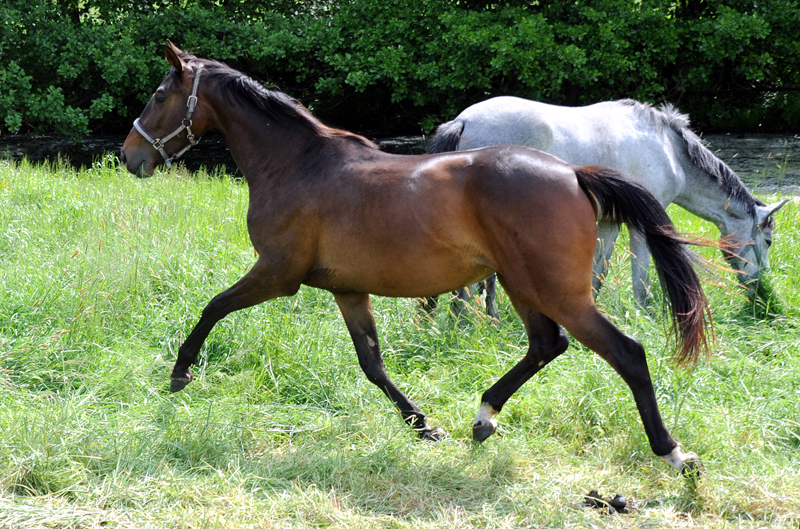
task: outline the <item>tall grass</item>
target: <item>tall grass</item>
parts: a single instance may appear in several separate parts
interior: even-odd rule
[[[576,344],[521,389],[503,409],[498,434],[476,448],[471,442],[471,424],[480,394],[524,354],[527,339],[507,300],[501,296],[502,325],[493,325],[476,309],[469,319],[454,323],[444,302],[432,318],[422,317],[414,300],[375,298],[375,315],[390,375],[451,437],[437,444],[416,441],[388,400],[361,373],[347,332],[330,294],[312,289],[231,315],[215,328],[203,349],[195,381],[181,394],[168,393],[169,374],[177,349],[211,297],[237,280],[255,260],[246,232],[247,188],[223,175],[172,173],[140,181],[103,159],[81,172],[59,165],[0,162],[0,527],[29,528],[162,527],[166,528],[313,527],[667,527],[796,527],[800,519],[800,298],[800,208],[795,200],[780,211],[769,283],[781,309],[758,314],[728,273],[705,272],[717,335],[712,357],[689,373],[671,368],[666,318],[656,310],[642,314],[633,304],[628,261],[620,250],[598,304],[618,326],[644,343],[665,422],[679,442],[703,456],[707,476],[697,486],[684,480],[651,453],[628,388],[607,364]],[[632,514],[614,516],[580,506],[584,493],[623,494],[636,505]],[[675,208],[669,211],[682,231],[716,236],[712,226]],[[713,251],[701,249],[710,260],[722,261]]]

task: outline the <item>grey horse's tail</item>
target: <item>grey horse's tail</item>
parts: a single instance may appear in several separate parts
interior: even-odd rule
[[[454,120],[442,124],[438,127],[429,145],[428,152],[432,154],[434,153],[449,152],[457,150],[463,129],[464,123],[460,121]]]
[[[706,331],[710,324],[710,311],[698,276],[693,268],[689,252],[684,247],[692,243],[677,234],[670,219],[656,198],[645,188],[628,180],[618,171],[603,167],[589,166],[574,168],[579,184],[590,198],[594,200],[600,211],[600,218],[618,225],[623,222],[644,235],[657,269],[659,278],[668,299],[674,332],[678,340],[678,350],[675,358],[679,364],[695,364],[702,349],[708,351]]]

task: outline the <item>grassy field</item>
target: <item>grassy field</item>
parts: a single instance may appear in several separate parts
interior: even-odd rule
[[[644,342],[664,419],[673,436],[704,459],[706,477],[696,484],[683,478],[652,454],[627,387],[605,362],[576,344],[521,389],[499,414],[500,432],[478,447],[471,442],[471,424],[481,393],[518,360],[527,346],[523,328],[506,299],[501,297],[502,325],[492,325],[477,309],[467,321],[454,322],[444,306],[424,319],[415,300],[374,298],[375,314],[390,376],[451,436],[438,444],[417,441],[387,399],[361,373],[347,332],[330,293],[312,289],[231,315],[220,323],[206,342],[193,384],[179,394],[168,393],[169,373],[178,347],[211,297],[237,280],[255,260],[244,225],[247,187],[224,178],[176,172],[141,181],[103,160],[84,171],[0,161],[0,528],[49,528],[494,527],[799,527],[800,508],[800,204],[793,200],[779,213],[775,244],[771,250],[773,303],[769,310],[749,304],[729,274],[703,272],[717,327],[713,354],[689,373],[671,368],[666,319],[658,310],[642,314],[633,305],[628,261],[620,250],[598,304],[620,328]],[[594,489],[604,496],[624,495],[635,507],[628,515],[581,507],[583,495]],[[717,236],[714,227],[676,208],[669,210],[682,231]],[[715,251],[702,252],[720,264]],[[777,195],[758,194],[771,203]]]

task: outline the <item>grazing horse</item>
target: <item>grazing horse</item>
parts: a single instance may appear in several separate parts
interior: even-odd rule
[[[463,287],[496,273],[525,325],[530,344],[526,356],[484,394],[473,427],[473,438],[481,442],[496,430],[495,415],[522,384],[568,348],[567,332],[606,360],[630,387],[653,451],[677,469],[693,468],[698,459],[694,453],[684,453],[667,431],[659,411],[643,347],[604,318],[594,305],[591,280],[598,216],[614,224],[624,221],[645,234],[669,298],[679,361],[692,363],[706,345],[707,303],[684,246],[662,208],[649,192],[606,168],[572,166],[548,154],[517,145],[466,152],[415,156],[386,154],[362,136],[323,125],[293,98],[265,87],[221,63],[188,55],[168,42],[165,55],[173,68],[146,106],[123,145],[120,157],[132,173],[144,178],[211,129],[223,135],[249,187],[248,232],[259,257],[251,270],[230,288],[212,299],[180,349],[171,377],[171,391],[181,391],[194,377],[190,369],[212,327],[227,314],[277,297],[294,295],[303,284],[332,292],[353,341],[362,371],[395,403],[405,421],[423,437],[437,439],[445,433],[429,427],[424,413],[389,379],[384,367],[369,295],[416,297],[436,295]]]
[[[652,192],[663,207],[674,202],[690,212],[715,224],[720,230],[724,255],[744,286],[756,284],[769,268],[768,249],[772,242],[774,223],[773,216],[789,199],[767,206],[752,196],[735,172],[708,150],[690,129],[688,117],[667,103],[660,111],[649,105],[631,100],[609,101],[582,107],[563,107],[503,95],[470,106],[451,121],[439,126],[429,148],[431,153],[473,149],[497,145],[523,145],[544,151],[575,165],[602,165],[616,168]],[[645,306],[649,285],[649,252],[642,236],[633,230],[630,235],[634,297],[639,306]],[[618,226],[601,221],[594,267],[594,289],[599,291],[618,233]],[[487,311],[497,319],[494,280],[490,277],[487,281]],[[462,290],[458,296],[465,300],[467,294]]]

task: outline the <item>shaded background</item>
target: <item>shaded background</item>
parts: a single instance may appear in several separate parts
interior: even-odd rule
[[[69,136],[124,133],[168,70],[162,47],[166,39],[198,55],[218,59],[296,97],[327,123],[375,136],[427,133],[471,104],[504,93],[557,104],[576,105],[628,97],[654,103],[669,101],[691,116],[695,130],[735,132],[800,132],[800,75],[798,71],[800,8],[797,0],[758,2],[735,0],[645,0],[509,1],[494,3],[472,0],[354,0],[348,1],[142,0],[3,0],[0,15],[0,133],[53,133]]]

